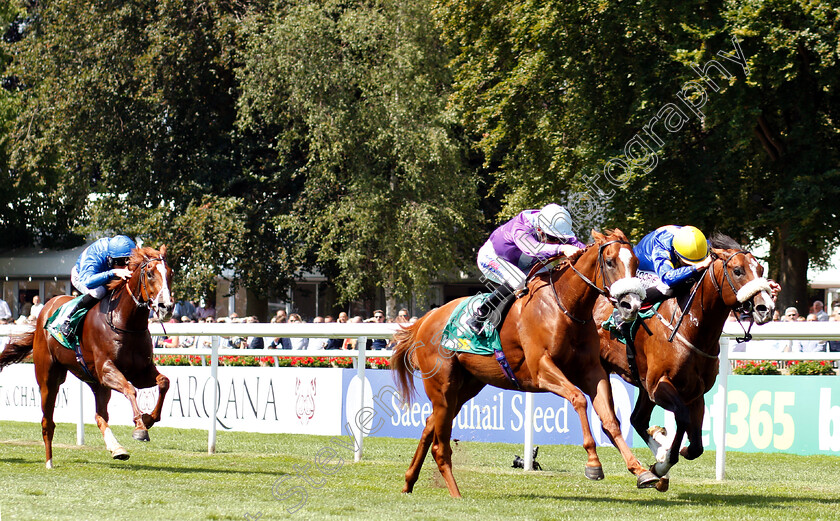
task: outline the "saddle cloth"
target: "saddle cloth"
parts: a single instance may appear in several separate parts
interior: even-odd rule
[[[473,310],[480,306],[490,293],[484,293],[469,298],[458,304],[450,316],[442,333],[440,345],[445,348],[457,352],[463,352],[482,355],[491,355],[502,349],[498,331],[488,321],[480,334],[476,335],[466,324],[471,316]]]
[[[69,320],[73,331],[79,331],[84,318],[88,311],[87,309],[79,309],[71,316],[67,319],[67,314],[84,296],[79,296],[67,302],[55,310],[55,312],[46,320],[45,327],[50,334],[64,347],[72,350],[76,350],[78,343],[78,333],[72,340],[65,337],[60,333],[59,329],[61,325],[65,320]]]

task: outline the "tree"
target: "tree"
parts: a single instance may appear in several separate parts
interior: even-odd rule
[[[37,3],[30,35],[19,43],[11,71],[28,86],[20,94],[21,110],[17,122],[13,158],[13,168],[34,185],[44,172],[56,173],[50,184],[58,194],[74,194],[66,228],[91,233],[121,232],[141,237],[153,245],[167,243],[177,275],[175,283],[181,297],[198,297],[222,272],[233,272],[234,282],[266,293],[290,280],[289,262],[272,221],[278,213],[289,209],[288,197],[298,188],[282,168],[267,167],[261,159],[267,152],[261,137],[236,129],[238,89],[235,76],[239,21],[248,3],[140,0],[128,2],[75,0]],[[43,187],[36,186],[26,191],[38,194]]]
[[[773,246],[771,265],[784,288],[780,304],[803,304],[808,257],[820,261],[838,241],[836,207],[838,185],[837,80],[837,10],[828,5],[796,1],[762,2],[747,1],[673,5],[660,2],[641,4],[577,2],[474,2],[441,0],[436,5],[446,38],[461,50],[456,60],[454,100],[468,131],[476,135],[487,165],[508,188],[506,215],[553,200],[567,201],[579,222],[619,226],[634,239],[662,224],[694,224],[708,231],[717,229],[744,241],[768,236]],[[651,126],[657,117],[659,135],[651,135]]]
[[[281,4],[268,15],[250,18],[242,81],[242,126],[248,129],[274,128],[277,163],[295,166],[294,178],[302,181],[304,189],[294,204],[294,212],[278,217],[277,225],[299,241],[297,258],[301,265],[313,264],[334,280],[343,302],[366,295],[382,286],[392,307],[396,298],[407,298],[412,291],[421,295],[434,275],[471,264],[478,218],[474,176],[464,169],[464,146],[456,134],[458,126],[445,106],[450,87],[448,71],[449,49],[440,42],[426,4],[397,0],[383,0],[374,2],[301,1]]]

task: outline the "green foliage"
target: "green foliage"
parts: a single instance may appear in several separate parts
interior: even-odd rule
[[[249,22],[249,35],[242,78],[242,126],[252,129],[268,125],[275,127],[279,162],[298,165],[294,176],[303,179],[303,188],[292,213],[277,217],[276,226],[302,242],[298,258],[305,265],[307,260],[335,278],[341,300],[356,298],[379,286],[404,299],[413,290],[423,290],[437,273],[470,264],[477,231],[475,180],[463,167],[463,148],[455,133],[455,123],[444,105],[449,91],[446,50],[438,40],[426,4],[395,0],[372,2],[323,2],[305,1],[286,4],[268,16],[254,16]]]
[[[791,362],[788,368],[790,375],[835,375],[837,374],[831,361],[822,361],[810,360],[812,361]]]
[[[739,362],[733,370],[733,373],[739,375],[781,375],[777,362],[765,361],[749,361],[747,362]]]

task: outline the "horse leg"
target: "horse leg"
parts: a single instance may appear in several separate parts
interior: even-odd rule
[[[637,488],[652,488],[659,479],[646,469],[642,465],[632,452],[621,434],[620,423],[615,414],[611,385],[608,377],[600,365],[593,365],[593,370],[588,374],[583,383],[582,390],[590,396],[596,413],[601,421],[603,429],[622,456],[629,471],[637,477]],[[581,421],[588,424],[584,409],[584,415]]]
[[[40,356],[36,365],[36,379],[39,385],[41,397],[41,403],[43,415],[41,424],[46,454],[46,469],[53,469],[52,442],[55,428],[55,424],[53,419],[56,400],[60,386],[65,381],[67,369],[60,365],[54,363],[48,353],[44,363]]]
[[[100,373],[102,375],[100,379],[103,384],[110,388],[120,392],[130,401],[134,415],[135,429],[132,435],[135,440],[142,441],[149,441],[148,431],[143,421],[143,414],[137,403],[136,396],[136,389],[115,366],[111,360],[108,360],[103,363]]]
[[[158,387],[159,393],[156,405],[151,414],[142,413],[141,420],[146,429],[150,428],[161,419],[162,408],[165,396],[169,388],[169,379],[158,371],[156,367],[152,365],[150,370],[147,375],[140,379],[135,381],[135,386],[142,388],[151,387],[155,385]],[[148,437],[143,441],[148,441]]]
[[[655,459],[664,461],[665,455],[661,450],[661,444],[651,435],[650,418],[655,405],[650,399],[647,393],[644,389],[640,389],[636,403],[630,419],[634,429],[648,446],[652,452]]]
[[[705,414],[705,405],[704,398],[701,396],[688,406],[690,419],[686,431],[689,441],[689,445],[680,449],[680,455],[689,460],[695,459],[704,453],[704,449],[701,438],[701,432],[703,421]]]
[[[686,430],[690,423],[690,419],[689,410],[679,395],[678,392],[668,377],[662,377],[655,386],[651,395],[655,403],[661,407],[674,413],[677,428],[671,446],[667,452],[667,456],[664,462],[657,461],[651,469],[658,476],[665,476],[672,466],[676,464],[679,458],[679,448]]]
[[[425,427],[422,434],[415,454],[405,476],[405,485],[402,491],[404,493],[411,493],[420,473],[423,464],[434,437],[434,416],[430,415],[427,419]],[[455,416],[467,401],[474,397],[486,384],[474,378],[467,386],[463,386],[458,396],[458,404]]]
[[[587,453],[588,459],[585,468],[586,477],[593,480],[599,480],[604,478],[602,467],[596,451],[596,444],[590,430],[587,414],[587,403],[583,393],[570,382],[561,371],[546,355],[539,361],[537,379],[539,388],[544,389],[564,398],[571,403],[580,418],[583,436],[583,447]]]
[[[109,413],[107,409],[111,394],[111,389],[98,384],[91,384],[90,386],[94,393],[96,405],[96,423],[102,434],[107,448],[111,453],[114,459],[125,460],[129,459],[129,453],[118,441],[112,432],[108,424]]]

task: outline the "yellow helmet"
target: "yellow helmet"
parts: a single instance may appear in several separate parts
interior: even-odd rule
[[[696,264],[703,261],[709,255],[709,249],[707,240],[704,234],[698,228],[691,226],[683,226],[675,231],[672,242],[674,251],[680,258],[684,262],[690,264]]]

